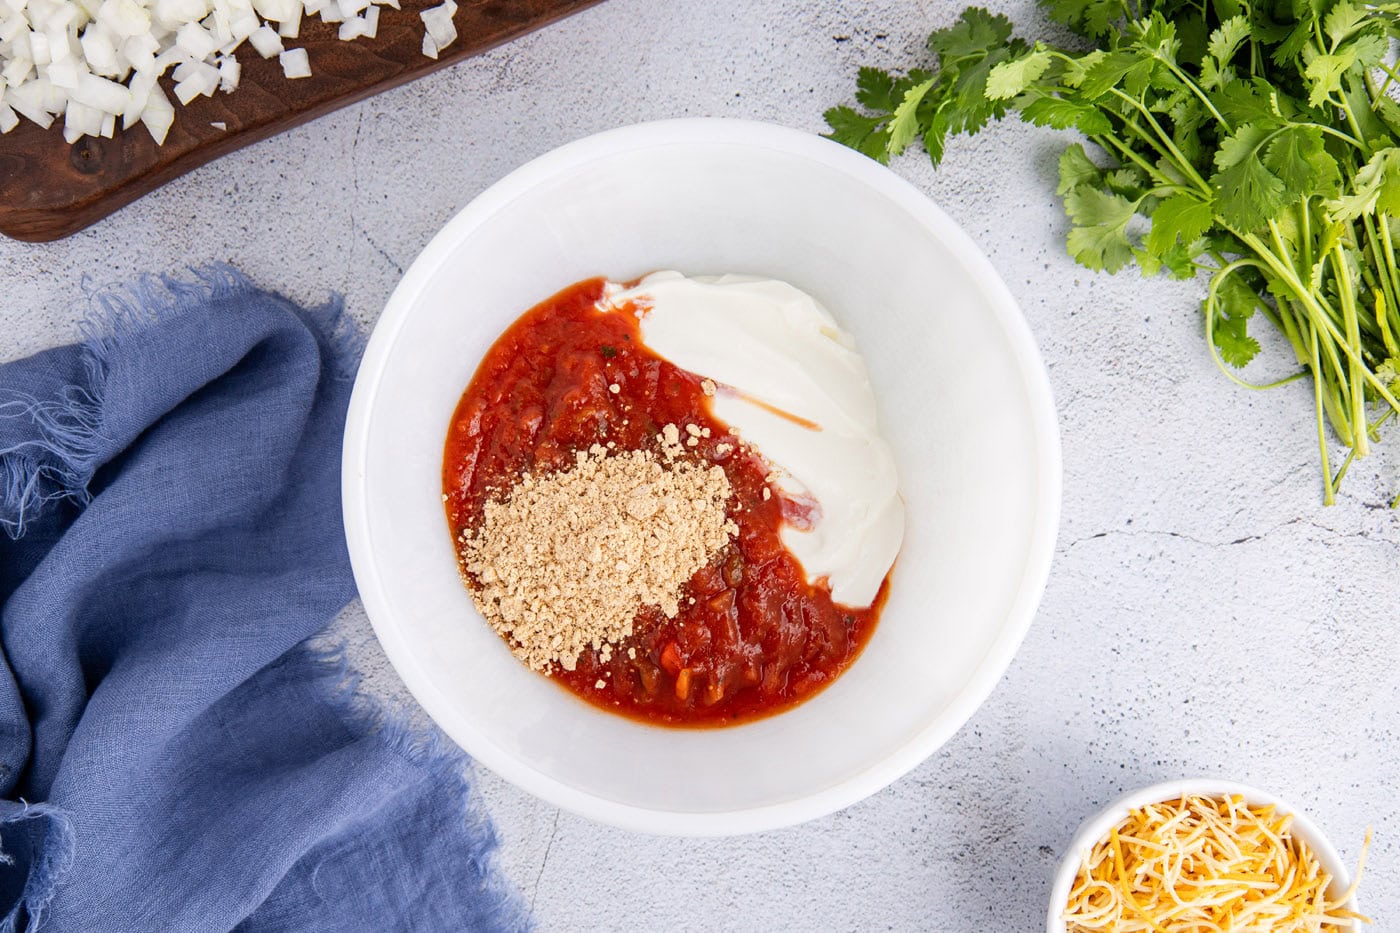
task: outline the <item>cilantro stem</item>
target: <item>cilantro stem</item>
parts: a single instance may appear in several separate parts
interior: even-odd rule
[[[1377,92],[1372,96],[1376,98],[1387,95],[1390,86],[1393,81],[1400,81],[1400,77],[1392,67],[1388,66],[1382,61],[1375,65],[1387,76],[1385,81]]]
[[[1113,87],[1110,92],[1137,110],[1152,127],[1161,143],[1177,161],[1185,174],[1199,185],[1202,192],[1208,195],[1214,194],[1205,180],[1201,177],[1190,160],[1185,157],[1147,109],[1139,101]]]
[[[1315,128],[1345,142],[1355,148],[1364,151],[1365,147],[1358,139],[1333,127],[1317,123],[1307,122],[1309,123],[1290,123],[1287,127]]]
[[[1383,293],[1378,292],[1374,294],[1375,315],[1381,334],[1382,343],[1388,356],[1393,357],[1400,357],[1400,345],[1396,344],[1395,336],[1389,325],[1387,303]]]
[[[1311,221],[1311,211],[1309,201],[1309,196],[1305,195],[1298,206],[1299,221],[1301,233],[1300,237],[1303,253],[1303,268],[1310,271],[1313,263],[1312,252],[1312,240],[1310,231]]]
[[[1150,178],[1163,182],[1173,188],[1179,188],[1163,175],[1158,168],[1145,160],[1129,146],[1124,145],[1121,141],[1111,136],[1092,136],[1089,140],[1108,152],[1111,146],[1113,151],[1133,162],[1146,172]],[[1125,119],[1127,125],[1132,126],[1136,125]],[[1162,152],[1163,157],[1167,156],[1166,152]]]
[[[1377,217],[1377,221],[1382,247],[1382,255],[1384,259],[1387,277],[1391,282],[1394,290],[1391,299],[1390,308],[1397,313],[1396,323],[1400,326],[1400,271],[1396,268],[1395,260],[1396,252],[1391,240],[1389,225],[1390,217],[1382,210]]]
[[[1202,89],[1172,61],[1153,51],[1153,57],[1167,66],[1172,72],[1202,103],[1226,131],[1228,133],[1233,133],[1233,129],[1230,123],[1222,116]]]
[[[1290,289],[1308,312],[1310,320],[1321,324],[1327,332],[1348,357],[1361,364],[1361,375],[1390,407],[1400,411],[1400,403],[1383,383],[1366,368],[1359,355],[1338,330],[1333,320],[1333,314],[1315,294],[1302,283],[1291,268],[1271,252],[1268,247],[1254,234],[1233,232],[1243,242],[1251,247],[1259,256]]]
[[[1314,386],[1317,430],[1324,485],[1324,504],[1329,506],[1335,504],[1335,488],[1332,478],[1324,419],[1324,406],[1322,392],[1321,366],[1318,351],[1319,338],[1316,325],[1309,323],[1311,339],[1311,362],[1314,375]]]
[[[1344,96],[1340,100],[1335,102],[1339,104],[1342,111],[1352,132],[1357,140],[1364,139],[1364,134],[1349,103]],[[1356,147],[1364,153],[1368,155],[1370,154],[1368,147],[1362,143],[1358,142],[1352,142]]]
[[[1353,451],[1356,456],[1364,457],[1370,454],[1366,428],[1365,397],[1362,385],[1361,372],[1366,369],[1362,360],[1358,317],[1354,293],[1343,247],[1339,242],[1333,249],[1332,260],[1346,328],[1346,337],[1351,350],[1350,383]]]
[[[1349,467],[1354,459],[1361,454],[1353,447],[1340,467],[1332,482],[1333,487],[1339,487],[1346,474]],[[1387,410],[1375,423],[1367,426],[1367,431],[1377,431],[1394,414],[1394,410]],[[1396,503],[1400,501],[1400,496],[1392,502],[1391,507],[1394,508]]]
[[[1219,315],[1219,290],[1226,278],[1239,269],[1249,267],[1259,268],[1263,265],[1259,260],[1247,257],[1243,257],[1227,264],[1217,270],[1210,282],[1205,307],[1207,345],[1217,367],[1231,381],[1244,388],[1254,390],[1265,390],[1278,387],[1295,381],[1307,375],[1307,371],[1303,370],[1267,384],[1257,384],[1242,379],[1230,371],[1220,354],[1214,338],[1215,323]]]

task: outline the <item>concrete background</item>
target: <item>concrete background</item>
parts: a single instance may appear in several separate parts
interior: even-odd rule
[[[483,771],[478,784],[503,836],[502,862],[543,929],[858,929],[1032,931],[1042,926],[1051,874],[1077,823],[1123,790],[1178,776],[1217,775],[1264,786],[1309,811],[1351,862],[1369,825],[1377,832],[1360,901],[1385,930],[1400,922],[1400,524],[1384,505],[1400,488],[1400,440],[1393,431],[1376,456],[1353,467],[1336,507],[1322,508],[1308,384],[1257,394],[1233,387],[1209,362],[1196,309],[1202,285],[1093,274],[1073,264],[1063,247],[1066,223],[1052,189],[1062,135],[1009,122],[954,144],[937,173],[916,153],[893,166],[948,211],[991,258],[1022,305],[1051,371],[1065,450],[1065,499],[1056,560],[1041,610],[1020,653],[988,703],[947,746],[894,786],[837,815],[788,830],[732,840],[679,840],[632,835],[559,812]],[[527,159],[597,130],[646,119],[688,115],[753,117],[819,132],[824,108],[849,99],[859,64],[907,67],[921,62],[923,37],[962,8],[957,2],[753,0],[706,3],[608,2],[496,51],[214,162],[82,233],[53,245],[0,242],[0,360],[73,339],[83,276],[105,281],[211,260],[231,260],[266,285],[309,303],[339,290],[360,322],[371,324],[405,268],[443,222],[482,189]],[[356,604],[336,624],[380,694],[404,697]],[[1047,27],[1029,0],[990,3],[1032,36]]]

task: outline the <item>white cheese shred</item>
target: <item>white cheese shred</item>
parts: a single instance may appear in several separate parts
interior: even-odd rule
[[[1292,816],[1276,812],[1274,807],[1253,807],[1238,796],[1208,797],[1190,795],[1134,810],[1091,849],[1083,861],[1062,916],[1070,933],[1194,933],[1200,931],[1235,933],[1350,933],[1355,921],[1372,922],[1344,906],[1351,901],[1362,872],[1371,835],[1367,832],[1355,881],[1340,895],[1330,893],[1333,880],[1304,841],[1291,833]]]

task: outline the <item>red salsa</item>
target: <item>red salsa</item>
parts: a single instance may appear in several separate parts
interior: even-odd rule
[[[657,607],[641,608],[631,636],[604,662],[596,651],[585,651],[573,672],[556,668],[552,677],[592,705],[645,721],[677,726],[726,726],[790,708],[828,685],[855,659],[871,635],[888,588],[888,576],[871,608],[855,610],[834,604],[825,584],[809,585],[798,562],[782,545],[778,533],[785,520],[801,523],[805,509],[768,484],[769,467],[713,417],[701,378],[660,358],[643,347],[635,315],[596,310],[605,282],[600,277],[575,284],[522,315],[490,348],[458,405],[446,439],[443,475],[446,514],[454,543],[463,530],[480,527],[485,503],[511,488],[522,474],[569,469],[577,451],[614,442],[616,450],[657,449],[656,438],[666,424],[694,424],[710,433],[686,452],[698,462],[721,464],[733,490],[726,512],[740,531],[687,585],[676,617],[667,619]]]

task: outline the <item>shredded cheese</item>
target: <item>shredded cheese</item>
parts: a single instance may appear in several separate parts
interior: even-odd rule
[[[1371,836],[1366,835],[1356,881],[1336,898],[1328,895],[1333,879],[1304,841],[1290,833],[1291,815],[1277,813],[1274,807],[1253,807],[1238,796],[1213,797],[1185,796],[1134,810],[1090,850],[1081,865],[1063,915],[1069,933],[1108,931],[1117,933],[1342,933],[1353,929],[1352,921],[1372,921],[1346,908],[1358,884]]]

